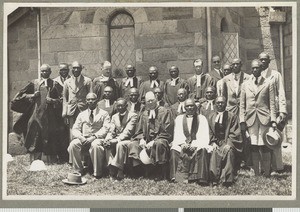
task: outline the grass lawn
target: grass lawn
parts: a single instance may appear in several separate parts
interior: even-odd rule
[[[283,155],[285,170],[283,173],[274,175],[269,178],[249,176],[249,172],[243,171],[239,171],[238,180],[233,186],[226,188],[220,185],[213,188],[211,186],[203,187],[196,184],[172,183],[165,181],[156,182],[148,179],[125,179],[121,181],[115,181],[108,178],[104,178],[97,180],[88,174],[85,176],[88,180],[87,184],[80,186],[73,186],[65,185],[61,180],[66,178],[68,172],[72,172],[71,166],[67,164],[63,164],[47,165],[47,171],[35,172],[28,171],[30,166],[29,161],[29,155],[15,156],[13,161],[8,163],[7,176],[7,195],[179,195],[256,195],[292,195],[292,176],[291,169],[292,159],[290,151],[284,150]]]

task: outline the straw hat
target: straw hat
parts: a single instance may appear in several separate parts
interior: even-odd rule
[[[277,129],[274,130],[272,127],[270,127],[266,129],[263,134],[263,138],[264,144],[270,148],[271,149],[275,149],[279,146],[281,145],[282,141],[282,133]]]
[[[47,170],[46,166],[42,160],[34,160],[31,164],[29,171],[43,171]]]
[[[64,184],[75,185],[82,185],[87,183],[87,179],[82,177],[80,173],[74,172],[76,173],[68,173],[67,179],[63,179],[62,182],[66,183]]]
[[[148,155],[146,149],[143,149],[140,153],[140,159],[142,163],[148,165],[148,164],[152,164],[152,160],[151,159]]]

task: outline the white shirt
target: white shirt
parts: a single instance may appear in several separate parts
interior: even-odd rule
[[[191,132],[192,126],[193,117],[187,117],[187,123],[188,131]]]
[[[202,74],[198,75],[196,75],[197,81],[196,80],[196,85],[197,87],[201,87],[201,78]]]
[[[131,102],[131,106],[130,111],[133,112],[135,111],[135,107],[136,103]]]
[[[110,100],[109,99],[105,99],[105,106],[106,108],[110,107]]]
[[[171,78],[170,86],[171,85],[172,86],[176,86],[176,80],[180,79],[179,78],[179,77],[175,78]]]

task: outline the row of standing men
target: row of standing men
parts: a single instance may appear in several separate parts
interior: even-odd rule
[[[33,106],[26,130],[22,129],[25,136],[25,145],[29,152],[36,153],[36,158],[40,157],[41,152],[51,155],[58,154],[62,159],[66,159],[66,148],[74,132],[68,137],[66,131],[68,126],[71,130],[79,113],[86,110],[88,106],[86,99],[86,95],[92,91],[96,94],[98,102],[98,107],[107,111],[111,117],[118,111],[115,101],[118,97],[123,96],[128,100],[127,109],[132,112],[140,112],[147,109],[144,105],[145,103],[145,96],[148,91],[154,91],[157,99],[157,104],[164,107],[168,106],[171,119],[185,112],[186,106],[184,103],[187,97],[194,99],[198,111],[209,119],[208,115],[215,110],[215,93],[219,96],[226,96],[226,110],[231,112],[240,117],[240,120],[236,119],[236,122],[242,132],[244,146],[246,139],[246,135],[253,125],[253,123],[248,124],[249,120],[253,122],[252,118],[241,116],[239,111],[240,103],[247,106],[247,102],[242,101],[241,97],[242,83],[253,77],[241,71],[242,64],[240,59],[234,59],[231,65],[224,65],[223,70],[220,69],[221,63],[219,56],[213,57],[214,69],[209,73],[202,73],[203,63],[200,59],[194,61],[195,75],[186,80],[179,77],[179,68],[173,65],[169,70],[171,78],[165,82],[158,79],[158,69],[154,66],[149,68],[149,81],[142,82],[139,77],[135,77],[136,72],[134,66],[128,65],[126,68],[127,77],[123,79],[119,86],[116,80],[111,77],[111,64],[105,61],[102,68],[102,75],[92,80],[82,75],[82,65],[77,62],[72,63],[72,78],[68,74],[68,64],[60,64],[60,76],[54,79],[57,83],[53,83],[49,78],[51,71],[48,65],[41,66],[41,79],[33,81],[16,96],[24,96],[32,102],[35,102],[43,96],[46,102],[40,101],[39,105]],[[272,93],[277,100],[274,109],[278,123],[284,120],[287,113],[286,109],[284,93],[281,76],[278,72],[268,68],[270,60],[269,55],[262,53],[259,56],[260,62],[259,66],[264,70],[260,79],[260,83],[263,84],[262,79],[269,79],[275,92]],[[239,154],[247,164],[253,166],[253,161],[257,162],[257,158],[264,158],[261,162],[270,160],[268,156],[266,160],[265,148],[261,138],[254,137],[257,130],[262,131],[257,125],[264,123],[266,127],[271,121],[262,121],[269,118],[267,114],[263,114],[259,108],[254,108],[257,113],[257,119],[255,114],[254,120],[260,120],[256,125],[255,132],[249,132],[253,145],[259,148],[247,148],[251,153]],[[280,164],[280,157],[275,155],[273,169],[278,170],[282,169],[282,160]],[[44,110],[48,112],[47,125],[39,120],[47,117],[40,112]],[[44,106],[49,104],[53,106],[53,117],[49,108]],[[240,107],[247,110],[243,110],[244,115],[249,116],[246,111],[250,108]],[[57,125],[52,125],[51,122],[58,122],[62,123]],[[272,116],[272,125],[276,122]],[[266,105],[270,110],[270,102]],[[62,133],[52,133],[58,130]],[[165,117],[164,113],[158,117]],[[58,115],[60,109],[62,116]],[[255,155],[250,159],[249,155]],[[94,176],[100,176],[96,172]],[[267,168],[263,167],[265,173]],[[271,155],[269,150],[267,155]],[[45,86],[45,92],[42,91]],[[257,166],[254,170],[257,172]],[[280,150],[276,151],[280,154]],[[260,153],[260,157],[256,156]]]

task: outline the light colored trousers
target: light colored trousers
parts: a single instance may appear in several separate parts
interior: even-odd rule
[[[93,175],[97,177],[103,175],[103,170],[105,166],[105,150],[103,146],[101,145],[102,139],[95,139],[91,144],[89,149],[89,153],[90,155],[93,167]],[[76,139],[72,140],[68,148],[69,156],[69,162],[72,163],[73,168],[77,171],[78,171],[82,172],[83,168],[82,159],[82,150],[83,152],[85,147],[84,147],[79,139]]]
[[[128,146],[131,141],[132,140],[123,140],[125,141],[118,142],[116,145],[116,153],[114,157],[109,149],[107,152],[108,156],[105,157],[109,158],[107,163],[118,168],[119,169],[124,170],[124,166],[126,163],[128,156]]]

